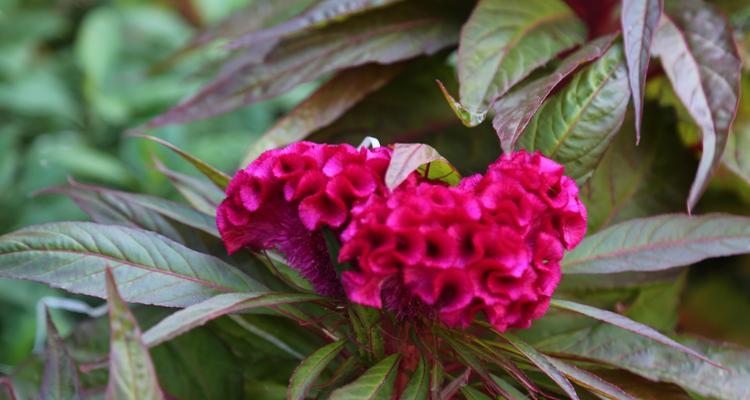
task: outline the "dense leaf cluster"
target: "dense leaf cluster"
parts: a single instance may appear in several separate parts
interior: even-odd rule
[[[214,398],[451,399],[526,398],[706,398],[741,399],[750,397],[750,349],[702,338],[676,329],[676,324],[690,326],[682,300],[686,277],[685,267],[709,258],[750,253],[750,217],[702,212],[730,209],[709,201],[732,192],[733,210],[747,214],[750,157],[747,101],[739,101],[747,66],[750,5],[735,1],[707,3],[701,0],[481,0],[474,2],[411,0],[260,0],[194,38],[170,63],[221,47],[220,62],[204,66],[216,75],[187,99],[141,126],[137,131],[196,121],[280,95],[308,81],[324,83],[265,133],[246,154],[245,165],[267,150],[305,139],[356,144],[369,134],[384,143],[417,142],[430,144],[395,145],[384,183],[391,190],[415,170],[425,178],[456,184],[461,173],[481,172],[499,155],[520,149],[539,152],[563,165],[578,185],[589,213],[588,236],[561,261],[563,276],[548,313],[527,329],[501,333],[482,320],[460,330],[433,320],[402,320],[395,314],[316,294],[275,250],[227,254],[213,221],[230,179],[225,173],[164,140],[150,136],[193,165],[206,179],[187,176],[155,163],[185,199],[181,202],[75,182],[46,190],[70,196],[94,222],[59,222],[25,227],[0,237],[0,277],[31,280],[76,293],[107,299],[109,316],[80,323],[63,341],[50,319],[47,350],[0,381],[0,389],[21,398],[195,399]],[[336,240],[327,240],[334,266],[341,271]],[[104,67],[93,62],[91,80]]]

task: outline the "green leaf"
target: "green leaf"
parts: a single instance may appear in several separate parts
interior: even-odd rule
[[[398,371],[399,358],[399,354],[394,354],[387,357],[368,370],[356,380],[334,391],[331,395],[330,400],[391,400],[395,378]]]
[[[131,133],[130,136],[144,138],[163,145],[176,153],[191,164],[202,173],[220,189],[224,192],[231,178],[227,175],[194,156],[186,152],[164,140],[153,136]]]
[[[392,191],[401,184],[414,171],[419,170],[420,174],[428,179],[443,181],[452,185],[456,185],[460,180],[460,175],[456,169],[443,157],[433,148],[429,145],[417,143],[395,143],[393,149],[393,153],[386,173],[385,180],[386,186]]]
[[[628,77],[634,105],[637,142],[641,140],[640,130],[642,117],[643,95],[648,67],[650,59],[651,45],[654,33],[657,29],[663,7],[663,0],[624,0],[621,12],[621,23],[625,53],[628,69]]]
[[[78,370],[73,360],[70,356],[48,312],[46,312],[46,318],[48,341],[48,345],[45,354],[46,359],[44,371],[44,376],[40,390],[39,398],[47,400],[60,400],[81,399],[81,387],[78,375]]]
[[[600,396],[607,399],[624,400],[635,400],[637,399],[615,385],[585,370],[581,369],[557,359],[548,357],[549,361],[568,378],[579,385]]]
[[[558,85],[581,66],[599,58],[611,47],[616,35],[608,35],[591,41],[564,59],[551,74],[528,83],[499,98],[493,105],[495,116],[493,120],[493,126],[499,136],[504,152],[509,153],[514,149],[518,139],[543,103]]]
[[[643,336],[678,350],[716,366],[721,367],[718,364],[692,349],[685,346],[649,327],[619,314],[589,306],[564,300],[552,299],[550,305],[554,307],[570,311],[596,319]]]
[[[475,126],[482,122],[491,103],[534,70],[548,62],[561,52],[583,42],[586,37],[586,27],[565,3],[559,0],[530,0],[522,1],[500,0],[480,0],[463,29],[458,52],[458,69],[461,102],[459,116],[466,125]]]
[[[494,375],[491,375],[493,381],[506,392],[509,396],[509,400],[526,400],[529,398],[522,393],[514,386],[510,384],[504,380]]]
[[[426,365],[424,358],[420,357],[418,364],[409,382],[402,393],[400,399],[403,400],[425,400],[428,398],[430,381],[429,371]]]
[[[572,399],[579,399],[573,386],[548,357],[538,351],[533,347],[511,334],[505,333],[501,336],[507,340],[510,344],[523,354],[526,358],[548,376]]]
[[[161,163],[158,159],[154,159],[156,169],[167,177],[173,185],[187,202],[199,211],[212,216],[216,215],[216,209],[218,205],[224,198],[225,194],[214,185],[194,177],[177,172],[170,169]]]
[[[273,307],[286,304],[309,301],[320,299],[318,295],[304,294],[294,294],[259,292],[253,293],[231,293],[221,294],[178,311],[164,319],[144,333],[143,338],[144,343],[149,347],[155,346],[193,329],[203,325],[212,320],[227,314],[263,307]]]
[[[142,341],[140,329],[134,317],[118,293],[116,281],[110,269],[106,269],[105,273],[110,323],[109,377],[106,395],[106,400],[147,400],[164,399],[148,350]]]
[[[737,116],[732,126],[731,132],[728,137],[725,151],[722,160],[723,164],[731,171],[750,185],[750,101],[747,96],[740,97],[740,103]],[[743,73],[742,80],[742,93],[750,93],[750,75]]]
[[[466,385],[460,389],[461,394],[468,400],[492,400],[491,398],[480,391],[470,386]]]
[[[116,64],[121,43],[121,21],[116,11],[110,7],[99,7],[91,12],[87,13],[79,29],[75,45],[76,56],[79,64],[92,85],[100,86],[104,84],[106,78]]]
[[[181,204],[153,196],[118,191],[92,185],[83,184],[70,180],[69,185],[44,190],[43,193],[57,193],[66,195],[76,202],[80,208],[90,216],[94,222],[105,224],[115,224],[157,232],[183,244],[188,244],[172,221],[200,230],[216,238],[220,237],[213,217]]]
[[[693,178],[694,155],[682,146],[677,135],[661,134],[672,129],[673,119],[659,116],[672,114],[666,109],[650,104],[649,109],[654,114],[645,120],[642,128],[643,136],[640,144],[636,145],[633,139],[633,119],[627,120],[590,179],[581,187],[580,196],[587,209],[588,234],[591,234],[611,225],[626,220],[682,210]]]
[[[562,262],[562,269],[565,274],[593,274],[614,273],[628,271],[654,271],[687,265],[709,258],[746,253],[750,252],[750,218],[718,214],[709,214],[701,216],[691,216],[676,214],[668,214],[654,217],[630,220],[610,227],[594,235],[587,237],[572,251],[566,254]]]
[[[547,100],[527,126],[518,142],[518,147],[531,151],[539,150],[545,155],[566,166],[566,174],[579,181],[586,180],[596,167],[613,138],[620,128],[624,119],[630,94],[621,44],[615,44],[602,57],[574,75],[567,85]]]
[[[706,396],[727,399],[741,399],[750,397],[750,387],[746,384],[750,378],[750,366],[747,362],[750,357],[750,350],[729,344],[716,343],[707,340],[684,337],[679,339],[682,344],[701,352],[730,370],[721,369],[672,348],[656,344],[652,340],[614,326],[603,324],[593,328],[587,328],[551,338],[537,345],[540,350],[598,361],[633,372],[652,381],[675,383],[690,391]]]
[[[654,38],[653,51],[661,60],[665,73],[671,82],[675,92],[701,130],[703,154],[687,202],[688,211],[692,210],[705,189],[711,176],[720,163],[731,125],[737,111],[740,87],[741,60],[726,17],[701,0],[667,0],[665,4],[665,17]]]
[[[319,376],[330,362],[334,360],[344,347],[346,342],[342,340],[327,345],[319,349],[305,359],[295,370],[290,380],[287,397],[288,400],[304,400],[308,392]]]
[[[224,70],[211,82],[189,99],[149,122],[146,127],[154,127],[168,124],[183,123],[224,113],[250,103],[270,98],[288,91],[301,83],[312,81],[328,73],[351,67],[372,63],[388,64],[424,54],[432,54],[456,42],[460,26],[450,3],[436,8],[432,2],[409,1],[349,18],[343,22],[329,25],[303,35],[293,36],[276,46],[268,55],[263,63],[240,60]]]
[[[103,225],[86,222],[61,222],[28,227],[0,237],[0,277],[31,280],[76,293],[105,297],[105,291],[102,285],[102,275],[107,267],[111,267],[116,277],[123,283],[120,289],[126,301],[174,307],[185,307],[224,292],[265,291],[264,287],[217,258],[194,251],[155,233],[114,225]]]
[[[293,142],[305,139],[309,134],[333,122],[372,92],[381,88],[402,70],[403,64],[385,65],[369,64],[364,66],[343,71],[327,82],[280,120],[255,143],[243,160],[241,166],[245,166],[257,158],[262,152],[287,145]]]

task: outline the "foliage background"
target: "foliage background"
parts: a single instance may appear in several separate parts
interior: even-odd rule
[[[173,154],[148,141],[124,138],[122,132],[154,117],[197,89],[210,74],[211,61],[220,57],[220,49],[209,49],[166,65],[169,55],[186,45],[198,30],[230,15],[251,0],[75,1],[0,0],[0,77],[0,234],[22,226],[50,221],[87,219],[74,203],[62,196],[34,196],[37,190],[64,183],[68,177],[110,187],[174,198],[175,194],[163,176],[145,167],[156,157],[170,168],[192,175],[193,171]],[[640,320],[662,328],[677,324],[677,331],[695,333],[750,346],[750,257],[711,260],[692,267],[686,279],[686,290],[678,291],[681,306],[676,321],[663,321],[656,306],[638,316]],[[149,132],[173,143],[226,172],[235,169],[251,145],[278,118],[318,86],[313,82],[271,101],[255,104],[210,120],[161,128]],[[7,373],[31,352],[36,322],[36,304],[42,297],[56,293],[45,286],[25,282],[0,280],[0,373]],[[741,177],[723,168],[695,212],[722,211],[750,215],[750,190]],[[674,130],[670,133],[690,146],[696,137],[684,115],[665,107],[676,104],[657,79],[649,84],[646,95],[652,110],[662,104],[661,114],[653,111],[646,113],[644,141],[649,139],[648,131]],[[451,139],[461,138],[461,146],[474,147],[497,140],[491,129],[470,131],[458,125],[444,131],[446,139],[434,144],[438,150],[465,170],[481,169],[489,160],[461,153],[455,154]],[[455,119],[431,80],[444,71],[425,71],[425,84],[409,89],[422,95],[411,114],[439,114],[447,120]],[[750,8],[736,1],[719,2],[739,29],[750,24]],[[734,129],[745,137],[750,136],[750,103],[745,98]],[[671,292],[656,284],[648,301],[666,307],[672,306]],[[634,136],[633,127],[626,125],[617,139],[627,146]],[[72,322],[70,313],[56,313],[56,322],[63,330]],[[680,179],[680,170],[664,179]],[[323,131],[326,136],[336,138],[337,131]],[[398,108],[386,117],[400,118]],[[377,94],[388,100],[388,92]],[[358,120],[350,124],[374,122]],[[616,162],[611,155],[605,162]],[[387,125],[378,126],[387,133]],[[668,142],[658,148],[670,148]],[[382,113],[371,118],[385,118]]]
[[[118,189],[169,197],[177,197],[163,175],[148,167],[155,156],[170,169],[191,174],[195,171],[172,153],[155,143],[124,137],[123,132],[165,110],[196,89],[202,81],[200,68],[212,59],[210,51],[170,67],[167,72],[153,71],[154,67],[185,45],[200,28],[223,19],[250,1],[246,0],[154,1],[142,0],[97,1],[86,0],[0,0],[0,165],[0,234],[31,224],[64,220],[87,220],[85,215],[68,197],[56,195],[34,195],[37,190],[65,183],[69,177]],[[152,133],[181,147],[224,170],[236,168],[247,149],[277,118],[307,95],[317,85],[313,82],[272,101],[253,105],[211,120],[160,129]],[[54,295],[55,291],[43,285],[0,279],[0,373],[6,373],[31,352],[35,333],[37,303],[43,296]],[[63,326],[70,314],[56,313],[56,321]]]

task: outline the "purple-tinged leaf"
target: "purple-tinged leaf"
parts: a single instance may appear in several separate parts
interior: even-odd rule
[[[294,293],[290,294],[267,292],[248,292],[246,293],[231,293],[221,294],[178,311],[162,320],[143,334],[143,342],[149,347],[153,347],[207,323],[212,320],[228,314],[264,307],[274,307],[293,303],[319,300],[320,296],[310,294]]]
[[[400,400],[425,400],[428,398],[430,382],[430,372],[423,357],[420,357],[418,364],[402,394],[401,392]]]
[[[242,162],[242,168],[257,158],[262,152],[289,144],[304,139],[311,133],[330,124],[372,92],[379,89],[388,82],[402,70],[403,64],[385,65],[369,64],[364,66],[343,71],[322,86],[288,114],[281,119],[259,139],[255,143]]]
[[[211,166],[203,161],[172,144],[162,139],[152,136],[135,133],[131,133],[130,136],[144,138],[160,144],[168,148],[190,163],[216,185],[220,189],[224,192],[231,178],[227,175]]]
[[[623,36],[624,46],[628,69],[628,77],[634,105],[637,143],[640,141],[643,104],[643,94],[650,57],[652,39],[660,20],[663,8],[663,0],[622,0],[621,25]]]
[[[511,334],[510,333],[499,334],[527,358],[529,361],[535,365],[552,380],[572,399],[577,400],[578,396],[572,384],[553,363],[550,358],[536,350],[535,348]]]
[[[265,287],[218,258],[192,250],[165,237],[152,232],[115,225],[105,225],[87,222],[60,222],[27,227],[0,237],[0,277],[35,281],[76,293],[104,298],[106,294],[102,276],[108,266],[121,283],[120,290],[127,301],[171,307],[184,307],[197,303],[224,292],[265,291]]]
[[[728,20],[710,5],[700,0],[669,1],[665,3],[665,17],[654,39],[653,52],[660,57],[664,69],[677,95],[701,130],[702,134],[702,157],[687,202],[688,213],[692,210],[708,184],[709,179],[721,161],[730,127],[738,108],[741,63]]]
[[[106,393],[106,400],[151,400],[164,399],[164,395],[159,385],[156,373],[148,351],[141,338],[141,332],[137,322],[118,292],[116,282],[111,270],[107,268],[105,274],[107,296],[110,320],[109,376]]]
[[[390,163],[386,172],[385,181],[387,187],[392,190],[399,186],[413,171],[419,171],[420,174],[428,179],[442,181],[452,185],[457,184],[461,178],[457,170],[431,146],[425,144],[413,143],[395,143]]]
[[[182,204],[163,199],[158,197],[134,193],[123,192],[92,185],[82,184],[71,179],[69,185],[46,189],[39,193],[56,193],[68,196],[85,212],[89,215],[94,222],[105,224],[115,224],[152,231],[168,237],[183,244],[189,244],[174,222],[197,229],[215,237],[219,237],[214,217],[205,214]]]
[[[495,0],[480,0],[462,30],[458,53],[458,75],[460,83],[460,103],[454,103],[454,110],[465,125],[475,126],[482,122],[492,102],[537,68],[543,65],[565,50],[584,42],[586,35],[586,27],[562,0],[533,0],[517,1]]]
[[[554,307],[574,312],[588,317],[596,319],[632,332],[663,344],[700,359],[717,367],[722,368],[722,366],[703,355],[688,347],[679,343],[648,326],[644,325],[622,315],[609,311],[600,309],[586,305],[564,300],[552,299],[550,305]]]
[[[588,360],[594,360],[630,371],[652,381],[675,383],[688,390],[710,398],[733,399],[750,399],[750,388],[747,384],[750,380],[750,366],[747,361],[750,357],[750,350],[733,345],[686,337],[678,338],[681,343],[699,351],[729,369],[722,369],[669,347],[658,344],[650,339],[611,325],[601,324],[593,328],[586,328],[550,338],[538,344],[539,350],[567,355]]]
[[[439,399],[444,400],[448,400],[453,399],[456,394],[463,386],[467,385],[469,377],[471,373],[471,368],[466,368],[463,373],[458,376],[446,385],[444,389],[441,391]]]
[[[216,215],[216,209],[225,196],[224,192],[220,190],[214,185],[192,176],[186,175],[168,168],[162,162],[155,158],[153,159],[155,168],[169,179],[172,184],[187,202],[199,211],[209,215]]]
[[[48,337],[48,345],[44,355],[46,359],[42,384],[39,394],[39,400],[64,400],[82,399],[81,392],[81,387],[77,368],[73,360],[70,356],[48,312],[46,312],[46,329]]]
[[[319,376],[323,371],[335,358],[343,349],[346,343],[343,339],[329,344],[319,349],[303,360],[295,370],[290,379],[287,396],[287,400],[305,400],[309,391]]]
[[[750,218],[719,214],[711,214],[699,216],[689,216],[681,214],[670,214],[653,217],[630,220],[610,227],[584,239],[574,250],[566,254],[562,262],[562,269],[565,274],[594,274],[615,273],[629,271],[655,271],[692,264],[708,258],[750,253]]]
[[[405,2],[393,6],[375,10],[369,13],[352,17],[343,22],[329,25],[308,34],[291,37],[278,45],[268,55],[264,63],[239,63],[227,69],[192,97],[149,122],[146,127],[188,122],[221,114],[254,102],[270,98],[283,93],[302,83],[314,80],[328,73],[351,67],[372,63],[388,64],[426,54],[432,54],[456,42],[459,29],[459,21],[444,7],[437,7],[426,2]]]
[[[382,360],[367,371],[353,382],[339,388],[333,392],[329,398],[331,400],[348,400],[352,399],[365,400],[384,400],[391,399],[394,388],[395,379],[398,371],[399,359],[399,354],[393,354]]]
[[[557,359],[549,357],[548,360],[572,381],[592,392],[604,399],[627,400],[637,400],[637,399],[615,385],[589,372]]]
[[[376,8],[383,7],[403,0],[322,0],[313,5],[303,13],[289,20],[264,30],[247,33],[228,45],[228,49],[236,49],[246,47],[261,42],[285,37],[314,27],[318,28],[333,22],[337,22],[357,14]]]
[[[582,65],[600,58],[611,46],[616,36],[610,35],[592,41],[564,59],[554,72],[547,76],[539,79],[513,91],[497,100],[493,106],[495,113],[493,120],[493,125],[500,139],[504,152],[508,153],[513,150],[518,139],[535,114],[541,107],[544,101],[561,82]]]
[[[627,72],[621,44],[616,43],[601,57],[574,74],[564,87],[545,101],[526,127],[516,146],[530,151],[539,150],[546,156],[553,159],[564,166],[566,174],[581,183],[590,177],[624,120],[630,95],[627,80]]]

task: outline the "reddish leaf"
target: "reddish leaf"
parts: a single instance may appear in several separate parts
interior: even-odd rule
[[[526,357],[529,361],[535,365],[551,379],[572,399],[578,400],[577,394],[573,386],[570,382],[554,364],[550,358],[536,350],[535,348],[511,334],[506,333],[500,335],[504,338],[514,347]]]
[[[289,20],[264,30],[247,33],[228,45],[228,48],[233,49],[241,48],[271,39],[275,39],[288,36],[312,27],[320,27],[333,21],[337,21],[356,14],[375,8],[383,7],[403,0],[323,0],[318,2],[301,14]]]
[[[62,399],[82,399],[81,390],[77,367],[68,352],[63,341],[60,336],[48,311],[45,311],[48,340],[48,344],[45,354],[46,359],[42,384],[39,394],[39,398],[43,400]]]
[[[617,386],[585,370],[576,367],[560,360],[549,357],[549,361],[572,381],[594,393],[607,398],[622,400],[635,400],[636,398],[632,396]]]
[[[632,97],[634,104],[637,141],[640,141],[643,100],[643,91],[645,87],[646,74],[649,64],[652,39],[661,17],[663,6],[663,0],[623,0],[621,15],[621,20],[625,52],[628,68],[628,74]]]
[[[654,38],[653,52],[660,57],[665,71],[676,93],[702,131],[703,154],[687,202],[687,208],[690,213],[705,189],[711,176],[719,164],[725,147],[730,126],[735,116],[738,105],[741,63],[728,20],[711,6],[700,0],[666,1],[664,22]]]
[[[686,346],[681,344],[662,334],[652,328],[632,320],[626,317],[616,313],[577,303],[564,300],[553,299],[550,304],[551,306],[581,314],[616,326],[661,343],[721,368],[723,367],[705,356]]]
[[[291,89],[301,83],[312,81],[328,73],[350,67],[373,63],[389,64],[424,54],[431,54],[456,42],[460,25],[444,7],[435,7],[423,2],[406,2],[350,18],[343,22],[329,25],[305,35],[299,35],[287,39],[272,50],[263,63],[237,61],[192,97],[149,122],[146,127],[188,122],[221,114],[250,103],[274,97]]]
[[[750,249],[750,218],[719,214],[709,214],[701,216],[691,216],[676,214],[670,214],[646,218],[629,220],[612,226],[584,239],[576,248],[565,256],[562,263],[564,274],[605,274],[629,271],[655,271],[687,265],[709,258],[748,253]]]
[[[508,153],[512,151],[519,137],[540,107],[556,86],[579,67],[584,64],[599,58],[609,49],[616,35],[610,35],[593,41],[566,58],[556,69],[553,73],[530,83],[512,92],[496,101],[493,106],[495,113],[493,120],[493,125],[500,138],[504,152]]]
[[[141,332],[137,322],[118,292],[117,287],[112,271],[108,268],[105,273],[107,297],[110,319],[109,377],[107,387],[106,400],[125,400],[136,399],[151,400],[164,399],[150,355],[141,338]]]

